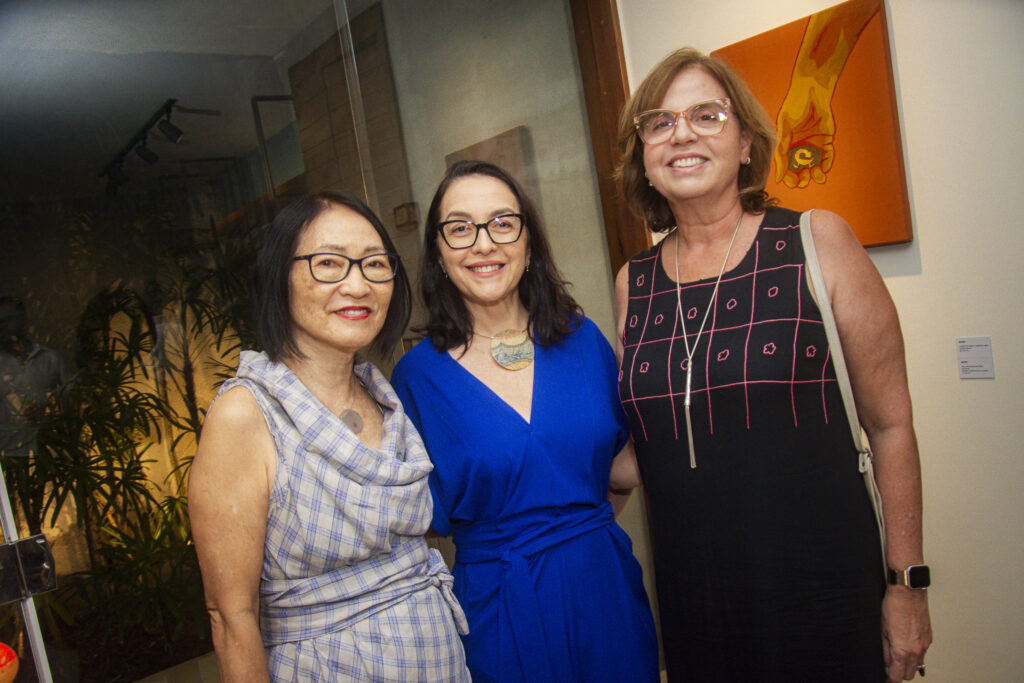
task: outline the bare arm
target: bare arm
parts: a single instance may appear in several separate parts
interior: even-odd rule
[[[629,284],[628,281],[628,270],[629,266],[628,262],[621,267],[616,276],[615,283],[615,312],[616,324],[615,345],[614,347],[617,363],[621,366],[623,355],[623,348],[624,330],[627,312]]]
[[[611,503],[616,517],[624,509],[632,494],[633,489],[641,485],[641,479],[632,439],[630,439],[619,453],[613,459],[611,465],[610,479],[608,499]]]
[[[259,629],[258,589],[262,566],[269,498],[276,465],[276,455],[269,430],[254,398],[248,390],[238,387],[225,392],[210,408],[190,475],[189,511],[221,677],[225,683],[269,681],[266,656]]]
[[[921,473],[908,387],[902,335],[897,314],[883,280],[845,222],[833,213],[815,210],[812,222],[813,234],[837,324],[860,420],[875,454],[875,473],[881,496],[886,529],[885,546],[889,566],[896,569],[923,562]],[[889,586],[883,601],[883,634],[886,649],[885,654],[891,681],[911,680],[932,639],[926,591]]]

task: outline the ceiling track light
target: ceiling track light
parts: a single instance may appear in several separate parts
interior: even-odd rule
[[[149,165],[155,165],[159,158],[158,155],[147,147],[144,139],[139,145],[134,148],[135,153],[145,162]]]
[[[171,123],[169,110],[166,118],[161,120],[157,123],[157,127],[164,136],[172,143],[177,144],[182,140],[184,136],[183,131]]]
[[[124,158],[132,151],[150,166],[156,164],[160,157],[147,147],[147,136],[155,126],[165,138],[174,143],[179,143],[184,137],[183,131],[170,122],[171,112],[177,108],[175,99],[167,99],[133,136],[109,163],[98,173],[98,177],[108,177],[107,194],[114,194],[119,186],[125,183],[127,179],[123,170]],[[220,113],[203,111],[202,113]]]

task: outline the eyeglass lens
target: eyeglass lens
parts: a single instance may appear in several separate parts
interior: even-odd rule
[[[683,112],[674,112],[666,110],[656,110],[642,113],[638,117],[637,126],[641,137],[646,144],[655,144],[667,140],[672,134],[681,117],[684,116],[695,133],[703,135],[714,135],[721,131],[728,117],[726,105],[716,100],[693,105]]]
[[[358,265],[364,278],[372,282],[386,282],[392,280],[395,276],[397,268],[397,258],[392,254],[381,253],[368,255],[358,259],[353,259],[339,254],[327,253],[309,255],[309,265],[312,276],[320,282],[331,283],[341,281],[349,274],[352,264]]]
[[[514,214],[496,216],[486,223],[476,223],[469,221],[447,221],[441,225],[442,234],[447,244],[454,249],[468,248],[476,242],[479,230],[482,228],[486,230],[492,242],[499,244],[511,243],[517,241],[520,235],[523,224],[522,217]]]

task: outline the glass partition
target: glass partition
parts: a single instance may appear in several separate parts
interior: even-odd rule
[[[382,218],[414,279],[420,260],[420,227],[436,186],[450,161],[475,155],[507,166],[523,183],[546,219],[558,264],[587,313],[611,335],[611,282],[569,8],[565,0],[494,3],[471,0],[298,0],[289,3],[186,0],[169,4],[10,0],[0,5],[0,137],[4,151],[0,158],[0,317],[17,328],[2,340],[2,464],[19,536],[43,532],[55,553],[58,589],[33,599],[55,680],[136,680],[210,651],[209,631],[187,517],[187,476],[205,410],[242,349],[255,347],[249,304],[249,269],[263,231],[278,210],[301,194],[335,186],[359,193]],[[24,676],[37,674],[20,600],[0,606],[0,640],[18,651]],[[29,360],[43,354],[55,370],[33,376]],[[402,349],[391,358],[374,359],[388,372]],[[413,323],[424,321],[418,302]]]

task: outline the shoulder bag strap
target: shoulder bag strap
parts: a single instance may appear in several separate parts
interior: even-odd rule
[[[857,413],[850,381],[830,301],[817,255],[810,226],[812,210],[801,213],[800,230],[808,275],[811,286],[817,298],[817,304],[821,314],[837,378],[854,444],[859,454],[859,470],[863,474],[868,494],[874,509],[879,531],[882,550],[883,572],[887,569],[885,558],[885,532],[881,497],[874,476],[871,451],[862,438],[862,432]]]

